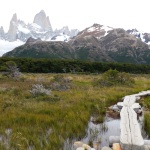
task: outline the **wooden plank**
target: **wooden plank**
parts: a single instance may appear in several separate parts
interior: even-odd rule
[[[141,133],[140,127],[137,120],[137,115],[133,109],[133,107],[132,107],[136,101],[136,96],[134,95],[128,95],[130,96],[125,96],[124,101],[123,100],[124,105],[120,113],[121,119],[120,128],[121,126],[121,131],[120,140],[122,147],[123,150],[144,150],[144,141],[142,136]]]

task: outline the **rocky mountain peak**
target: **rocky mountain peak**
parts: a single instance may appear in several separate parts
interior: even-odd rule
[[[50,22],[49,17],[47,17],[45,12],[46,11],[42,10],[37,14],[35,15],[33,23],[34,23],[40,26],[41,28],[41,30],[48,31],[52,31],[52,28]]]
[[[0,30],[0,39],[4,39],[5,37],[5,35],[3,27],[1,25]]]
[[[146,43],[150,44],[150,33],[143,32],[139,31],[136,29],[131,29],[127,30],[128,33],[133,35],[137,38],[141,40]]]
[[[27,44],[38,42],[42,40],[40,38],[36,39],[35,39],[31,37],[27,39],[29,40],[26,41],[26,45]]]
[[[88,35],[96,37],[98,40],[105,36],[112,30],[114,29],[111,27],[98,24],[94,23],[96,24],[94,24],[91,26],[85,29],[78,34],[78,37],[82,38],[86,36],[90,36]]]
[[[14,16],[12,17],[11,22],[13,22],[17,23],[18,19],[17,21],[17,14],[16,13],[12,15]]]
[[[9,31],[8,29],[7,37],[8,41],[10,41],[11,42],[16,40],[17,32],[17,24],[18,26],[17,14],[15,14],[17,13],[13,14],[13,16],[10,22]]]

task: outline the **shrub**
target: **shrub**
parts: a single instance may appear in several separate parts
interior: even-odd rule
[[[72,83],[70,78],[68,77],[66,77],[62,75],[56,75],[51,83],[50,88],[54,90],[63,91],[70,89],[72,87]]]
[[[120,71],[109,69],[111,70],[109,70],[104,73],[103,74],[101,79],[99,80],[98,80],[97,84],[102,86],[106,86],[121,85],[131,85],[135,82],[134,81],[130,76],[128,73],[122,72],[118,72]]]
[[[45,89],[43,85],[41,84],[35,84],[32,86],[32,90],[31,88],[30,93],[33,95],[31,96],[37,97],[35,96],[44,95],[42,96],[47,95],[49,95],[47,96],[51,95],[51,90]]]
[[[5,71],[4,75],[6,75],[8,77],[12,78],[16,80],[20,79],[22,75],[20,71],[19,70],[19,69],[14,61],[7,61],[6,63],[6,67],[3,67],[3,71]]]

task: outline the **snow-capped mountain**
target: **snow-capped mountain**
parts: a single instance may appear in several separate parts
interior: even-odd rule
[[[127,30],[128,33],[133,35],[137,38],[141,39],[142,41],[148,44],[150,44],[150,33],[142,32],[144,31],[139,31],[136,29],[131,29]]]
[[[85,29],[78,34],[79,37],[93,36],[97,38],[98,39],[99,39],[107,35],[110,31],[114,29],[114,28],[111,27],[98,24],[93,24],[93,25]]]
[[[14,45],[19,46],[25,43],[29,37],[31,37],[37,39],[39,38],[44,41],[67,41],[72,37],[77,35],[79,31],[80,30],[76,29],[69,30],[69,27],[66,26],[61,29],[57,29],[54,31],[53,32],[52,26],[50,22],[49,18],[44,11],[45,10],[41,10],[40,12],[36,14],[34,18],[33,23],[29,23],[27,24],[23,21],[17,18],[17,14],[14,14],[10,22],[9,29],[7,33],[5,33],[3,27],[0,27],[0,43],[3,43],[0,47],[0,55],[1,55],[5,52],[12,50],[14,47],[15,49]],[[6,43],[7,46],[5,48],[4,44],[5,45],[4,43]]]
[[[44,11],[45,10],[41,10],[38,14],[35,15],[33,23],[25,24],[25,22],[21,20],[18,20],[17,15],[18,14],[14,14],[10,22],[10,24],[8,32],[5,36],[5,40],[7,40],[11,42],[18,40],[20,40],[24,42],[30,37],[37,38],[39,38],[43,40],[51,40],[51,38],[58,36],[63,35],[62,38],[65,35],[71,37],[76,35],[79,31],[75,29],[70,31],[68,27],[67,26],[62,28],[63,29],[57,29],[54,31],[53,31],[49,18]],[[0,34],[3,38],[3,28],[0,28]],[[66,40],[66,37],[65,39],[61,38],[61,40]]]

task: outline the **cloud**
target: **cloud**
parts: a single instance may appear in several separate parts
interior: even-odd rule
[[[5,27],[5,31],[8,30],[10,20],[13,14],[17,12],[18,18],[19,18],[27,23],[29,22],[33,22],[33,19],[36,13],[43,9],[49,17],[52,25],[54,29],[56,28],[60,28],[65,25],[67,25],[71,28],[77,28],[81,30],[93,24],[94,23],[98,23],[108,25],[114,27],[131,28],[135,28],[149,32],[150,32],[150,27],[149,16],[149,8],[150,0],[87,0],[62,0],[64,1],[58,0],[37,0],[39,1],[33,0],[29,0],[23,1],[17,0],[9,1],[11,0],[6,0],[1,2],[0,15],[0,25],[3,25]]]

